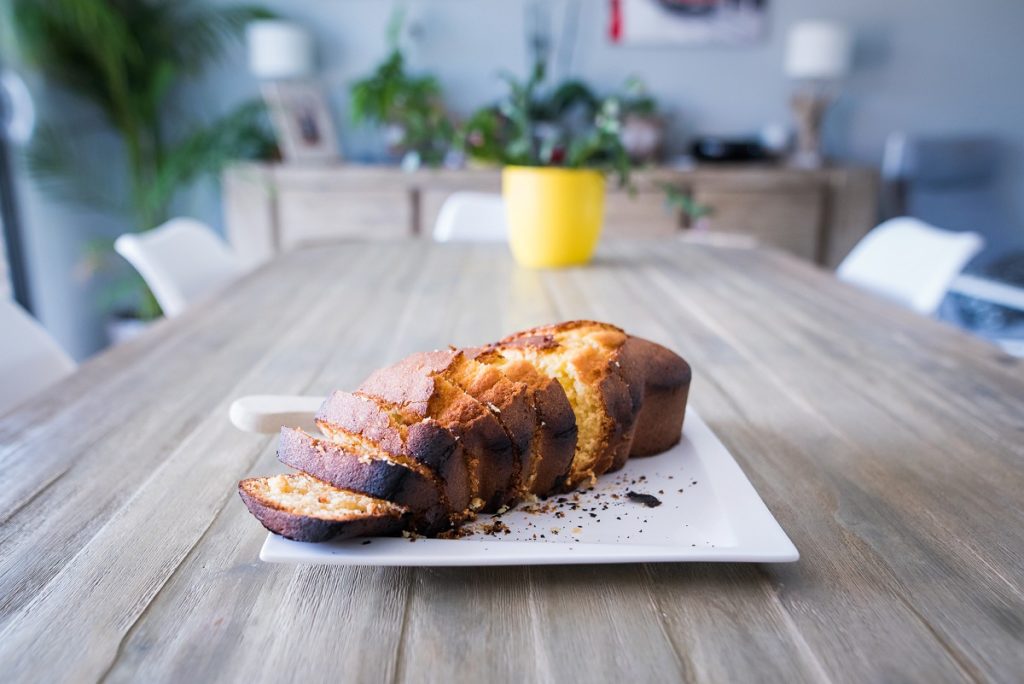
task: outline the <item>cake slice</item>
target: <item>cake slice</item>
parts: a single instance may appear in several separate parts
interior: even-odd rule
[[[485,405],[462,389],[452,378],[453,357],[460,354],[450,350],[414,354],[389,367],[377,370],[361,385],[356,393],[375,397],[387,404],[409,424],[430,418],[451,432],[462,444],[470,480],[471,497],[470,508],[475,511],[493,512],[514,502],[520,459],[516,446],[498,417],[500,411]]]
[[[323,434],[333,441],[370,450],[378,449],[386,453],[389,459],[401,465],[416,470],[429,479],[433,479],[443,495],[445,505],[452,519],[460,519],[467,516],[472,493],[462,446],[452,433],[432,418],[417,420],[407,424],[398,412],[371,396],[340,391],[335,391],[324,401],[316,417],[317,424]]]
[[[612,325],[588,321],[572,321],[566,323],[536,328],[509,336],[491,347],[505,357],[528,361],[546,375],[557,380],[563,388],[575,415],[578,432],[576,446],[567,484],[571,488],[594,481],[596,476],[622,466],[629,454],[636,420],[643,397],[643,381],[638,364],[622,352],[628,336],[620,329]]]
[[[339,489],[349,490],[366,496],[391,502],[409,510],[414,531],[424,534],[434,534],[451,526],[449,511],[437,481],[427,473],[391,459],[385,451],[356,442],[348,443],[315,437],[297,429],[283,428],[279,438],[278,457],[281,462]]]
[[[497,367],[479,362],[473,354],[460,350],[451,349],[439,353],[444,368],[441,372],[444,378],[452,382],[488,409],[496,418],[513,445],[516,458],[515,469],[510,486],[514,494],[505,504],[511,504],[519,500],[524,492],[522,485],[524,474],[528,469],[536,422],[536,414],[529,400],[529,389],[526,384],[511,379]]]
[[[362,536],[391,535],[398,533],[407,525],[408,511],[393,503],[333,487],[308,475],[300,473],[248,479],[239,482],[238,491],[248,510],[270,531],[296,541],[316,542]]]
[[[524,493],[538,496],[564,491],[575,451],[577,436],[576,418],[565,392],[558,381],[544,374],[532,363],[521,359],[507,358],[494,349],[478,348],[464,352],[479,362],[498,369],[512,381],[525,385],[527,389],[527,400],[532,410],[534,422],[534,433],[529,454],[521,475],[521,488]]]

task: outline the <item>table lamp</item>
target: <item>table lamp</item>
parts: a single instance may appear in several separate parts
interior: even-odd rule
[[[281,80],[307,78],[313,75],[315,68],[314,40],[309,31],[299,24],[284,20],[269,19],[253,21],[246,26],[246,38],[250,73],[262,80]]]
[[[799,83],[792,97],[791,103],[797,123],[797,146],[790,163],[801,168],[820,168],[824,161],[821,146],[821,124],[824,114],[835,99],[835,85],[848,71],[850,66],[852,41],[849,32],[841,25],[825,21],[806,21],[795,24],[789,31],[785,61],[785,73]]]

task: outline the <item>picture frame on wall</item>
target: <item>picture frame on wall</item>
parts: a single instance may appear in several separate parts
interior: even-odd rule
[[[264,100],[267,105],[283,159],[287,163],[310,164],[326,164],[338,161],[341,157],[336,130],[324,90],[318,82],[310,80],[290,80],[264,83],[261,88]]]
[[[765,33],[768,0],[609,0],[610,6],[609,38],[613,44],[624,46],[676,46],[717,44],[726,45],[745,45],[758,42]]]

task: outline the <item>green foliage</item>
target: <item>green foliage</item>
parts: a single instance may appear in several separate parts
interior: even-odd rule
[[[174,128],[180,133],[171,141],[167,121],[174,117],[172,88],[220,57],[229,40],[237,38],[249,20],[271,16],[267,11],[252,6],[212,7],[195,0],[7,0],[16,45],[24,61],[38,69],[44,77],[97,108],[104,124],[117,134],[124,147],[124,174],[131,184],[126,193],[111,192],[112,159],[103,159],[104,173],[96,173],[96,164],[82,144],[82,133],[55,119],[43,123],[27,154],[31,171],[58,197],[104,211],[128,213],[137,230],[148,230],[166,219],[175,192],[207,173],[218,171],[231,158],[265,156],[273,145],[261,104],[247,103],[209,124]]]
[[[636,76],[632,76],[626,80],[621,98],[622,112],[623,116],[633,114],[644,116],[652,116],[658,113],[657,99],[650,95],[642,79]]]
[[[691,221],[696,221],[712,214],[712,209],[710,206],[698,203],[688,191],[674,186],[669,183],[661,183],[660,186],[666,194],[666,204],[670,209],[674,209],[680,211]]]
[[[392,16],[388,31],[390,50],[386,59],[368,76],[352,84],[350,94],[352,118],[355,122],[398,126],[402,131],[401,147],[418,152],[425,163],[435,165],[441,162],[452,140],[454,131],[443,105],[440,84],[432,75],[412,75],[407,72],[404,55],[398,44],[398,38],[404,15],[399,11]]]
[[[600,99],[581,81],[567,81],[546,94],[542,87],[546,70],[543,62],[538,62],[524,83],[509,75],[503,75],[509,89],[508,95],[497,103],[478,110],[464,124],[459,135],[459,144],[470,157],[479,161],[504,165],[533,166],[556,166],[568,168],[592,168],[615,174],[621,185],[628,185],[631,166],[619,136],[621,114],[619,101],[615,98]]]
[[[252,100],[238,106],[228,113],[203,126],[195,126],[171,147],[167,148],[149,183],[141,189],[139,199],[143,212],[163,218],[167,207],[176,192],[204,175],[215,174],[230,160],[248,158],[271,158],[276,152],[272,135],[268,132],[265,107],[261,100]]]

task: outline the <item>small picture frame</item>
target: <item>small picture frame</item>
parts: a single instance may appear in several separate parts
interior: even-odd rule
[[[337,135],[324,91],[318,82],[306,80],[266,82],[262,86],[262,94],[267,105],[284,161],[289,163],[316,164],[325,164],[338,161],[340,157]]]

